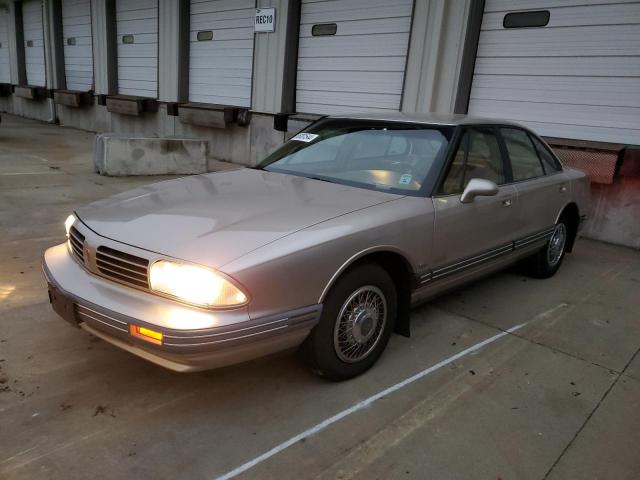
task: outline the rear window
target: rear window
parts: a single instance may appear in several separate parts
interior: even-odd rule
[[[512,169],[513,177],[514,181],[520,181],[543,176],[544,172],[542,165],[535,148],[528,134],[522,130],[510,128],[500,128],[505,142]]]

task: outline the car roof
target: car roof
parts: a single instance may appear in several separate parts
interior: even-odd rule
[[[395,122],[404,122],[417,123],[429,125],[444,125],[448,126],[485,124],[490,125],[510,125],[525,128],[525,126],[509,120],[490,118],[477,117],[460,114],[424,113],[381,112],[363,112],[359,113],[354,113],[330,115],[329,118],[335,118],[361,120],[371,120]]]

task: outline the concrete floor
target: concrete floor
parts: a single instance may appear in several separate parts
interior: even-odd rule
[[[78,205],[151,181],[157,178],[104,178],[91,173],[92,134],[4,116],[0,136],[0,479],[113,479],[215,479],[350,406],[515,325],[528,321],[526,326],[444,366],[248,469],[241,478],[387,479],[391,478],[584,479],[638,479],[640,470],[640,252],[581,239],[555,278],[538,282],[512,272],[503,273],[442,298],[413,312],[413,338],[394,337],[379,364],[364,376],[338,385],[318,379],[292,356],[277,357],[212,372],[177,374],[155,367],[67,325],[51,311],[40,269],[40,256],[46,247],[63,241],[63,219]]]

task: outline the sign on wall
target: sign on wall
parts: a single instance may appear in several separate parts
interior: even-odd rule
[[[256,9],[255,17],[254,30],[256,32],[275,32],[275,8],[263,8],[261,9]]]

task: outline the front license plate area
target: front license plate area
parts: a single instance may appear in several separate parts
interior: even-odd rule
[[[49,285],[49,295],[50,301],[55,312],[65,320],[77,328],[78,324],[75,313],[75,306],[72,300],[62,294],[55,286]]]

